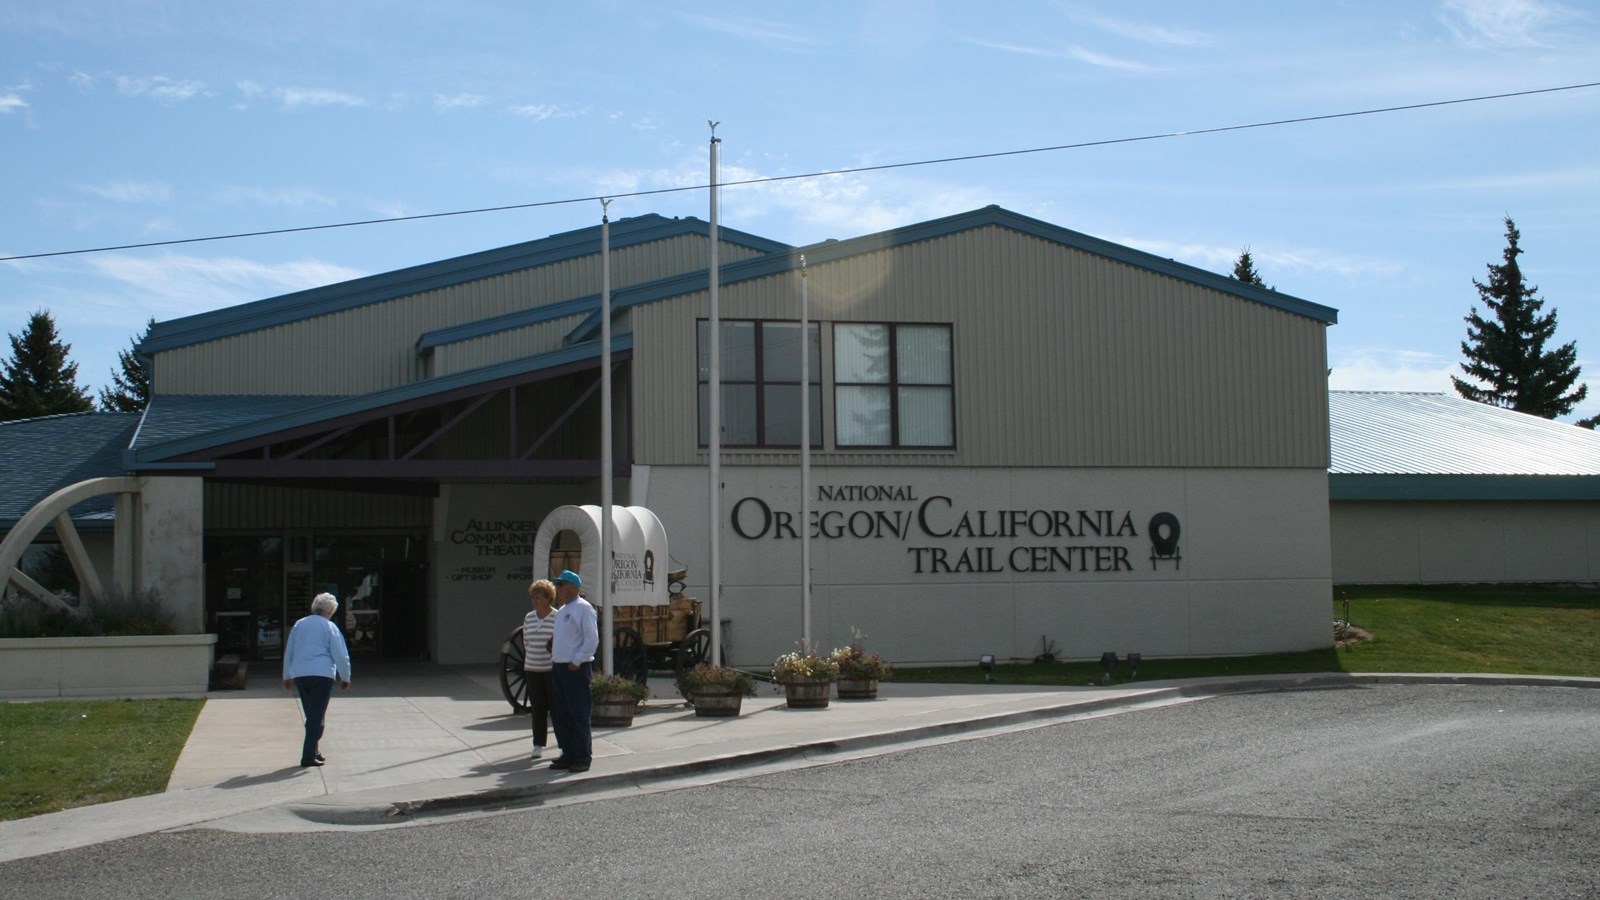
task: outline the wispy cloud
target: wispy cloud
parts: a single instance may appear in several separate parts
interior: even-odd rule
[[[119,203],[146,204],[165,203],[172,197],[172,186],[163,183],[123,180],[96,185],[82,184],[76,186],[79,191],[101,199]]]
[[[434,106],[437,112],[444,113],[460,109],[470,109],[479,107],[485,104],[488,100],[487,96],[476,94],[459,93],[452,95],[434,95]]]
[[[275,101],[285,110],[290,111],[305,107],[343,106],[349,108],[365,107],[368,103],[364,98],[336,90],[323,88],[281,87],[267,87],[253,81],[241,81],[236,84],[237,89],[248,99],[263,98]]]
[[[1154,66],[1093,51],[1077,46],[1067,48],[1068,55],[1079,62],[1098,67],[1138,73],[1152,73],[1165,71],[1164,67]]]
[[[1151,65],[1133,60],[1095,51],[1076,45],[1065,45],[1054,47],[997,41],[970,36],[960,36],[958,39],[979,47],[1012,55],[1051,59],[1070,60],[1101,68],[1140,73],[1157,73],[1167,71],[1164,67]]]
[[[1074,17],[1080,21],[1106,32],[1141,43],[1162,46],[1176,46],[1197,47],[1212,44],[1212,39],[1203,33],[1154,24],[1124,20],[1096,14],[1085,14]]]
[[[1450,375],[1461,374],[1456,361],[1436,354],[1393,348],[1357,348],[1334,354],[1330,359],[1329,388],[1337,390],[1419,391],[1445,392],[1452,391]]]
[[[17,93],[2,93],[0,97],[0,114],[10,114],[25,111],[30,107],[27,101]]]
[[[1295,274],[1328,274],[1347,278],[1398,277],[1404,266],[1391,260],[1354,258],[1328,249],[1280,248],[1251,245],[1249,249],[1257,270],[1268,284],[1290,294],[1296,294],[1291,285]],[[1230,273],[1244,247],[1211,243],[1188,243],[1135,235],[1102,235],[1108,240],[1214,272],[1225,274]]]
[[[120,76],[115,79],[116,91],[123,96],[147,98],[170,103],[186,101],[205,91],[205,82],[175,79],[162,75],[154,76]]]
[[[575,117],[581,114],[582,110],[560,105],[542,104],[524,104],[509,107],[508,111],[513,115],[521,117],[531,118],[537,121]]]
[[[222,188],[213,195],[216,201],[227,204],[294,208],[317,207],[332,207],[337,205],[337,200],[325,194],[308,188],[271,188],[235,185]]]
[[[769,20],[733,17],[717,17],[686,13],[683,18],[692,24],[702,28],[722,33],[772,49],[793,52],[811,50],[820,44],[816,39],[802,32],[795,26]]]
[[[1547,35],[1554,26],[1580,16],[1577,12],[1562,5],[1541,0],[1443,0],[1435,15],[1459,40],[1470,45],[1515,48],[1546,46]]]
[[[99,275],[119,284],[132,295],[124,297],[128,303],[161,320],[356,278],[366,273],[349,268],[315,260],[270,263],[235,257],[205,257],[176,254],[152,256],[105,255],[90,259],[90,267]]]

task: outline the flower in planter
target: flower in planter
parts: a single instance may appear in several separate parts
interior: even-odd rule
[[[755,680],[750,674],[734,668],[722,666],[713,666],[702,663],[679,673],[677,680],[678,691],[686,698],[692,698],[695,693],[705,691],[734,692],[744,696],[755,696]]]
[[[848,646],[835,649],[830,657],[838,667],[838,677],[842,679],[866,681],[871,680],[885,680],[893,676],[893,665],[877,654],[865,651],[857,640]]]
[[[600,700],[607,697],[620,696],[632,697],[637,703],[648,699],[649,691],[647,686],[627,677],[603,673],[592,676],[590,683],[591,700]]]
[[[779,656],[773,667],[772,674],[774,682],[783,683],[802,681],[831,681],[839,675],[839,666],[829,657],[824,657],[809,649],[802,649]]]

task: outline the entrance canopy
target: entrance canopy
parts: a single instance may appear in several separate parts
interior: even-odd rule
[[[668,603],[668,547],[664,527],[654,513],[645,507],[613,505],[611,517],[611,589],[603,593],[607,603],[629,605],[661,605]],[[534,555],[536,575],[548,570],[552,543],[561,531],[572,531],[578,536],[581,549],[580,575],[585,585],[584,593],[594,600],[602,594],[594,588],[600,583],[600,544],[602,509],[597,505],[567,505],[553,510],[541,523],[535,538]]]

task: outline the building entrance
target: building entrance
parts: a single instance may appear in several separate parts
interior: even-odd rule
[[[288,628],[309,611],[310,599],[320,592],[332,593],[341,603],[334,620],[344,634],[353,658],[419,658],[427,655],[426,543],[421,535],[317,535],[309,537],[257,536],[219,536],[205,538],[207,624],[218,634],[217,654],[233,653],[250,660],[281,659]]]

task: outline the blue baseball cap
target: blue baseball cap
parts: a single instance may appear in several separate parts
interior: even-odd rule
[[[578,574],[568,569],[565,569],[551,581],[556,583],[560,583],[564,582],[580,589],[582,588],[582,579]]]

